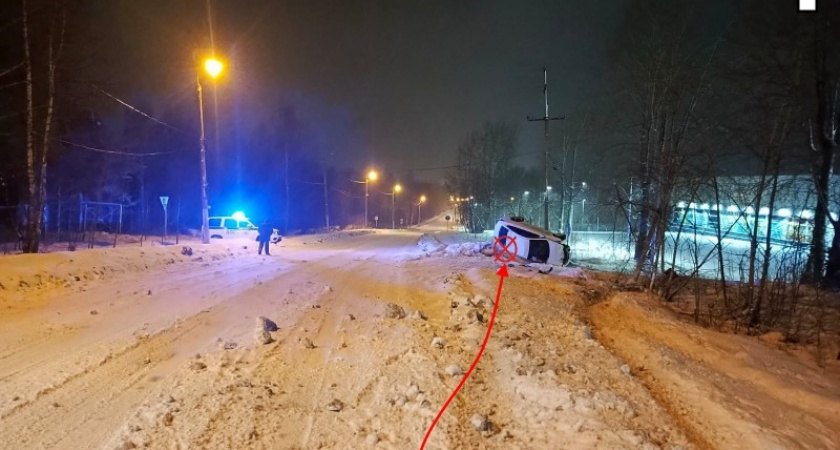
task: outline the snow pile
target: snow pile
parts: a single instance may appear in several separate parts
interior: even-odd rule
[[[7,255],[0,257],[0,291],[24,291],[35,288],[46,288],[69,287],[79,283],[112,278],[122,274],[162,269],[170,265],[189,262],[203,264],[248,253],[247,246],[237,241],[230,240],[223,244],[215,244],[199,247],[176,245],[165,246],[159,245],[110,247],[76,251],[64,251],[42,254],[27,254]]]
[[[306,238],[301,242],[305,245],[319,244],[337,241],[355,237],[375,234],[374,230],[347,230],[328,233],[308,234],[304,236]],[[289,234],[294,236],[294,232]]]
[[[587,279],[587,277],[584,269],[580,267],[557,267],[552,273],[557,276],[569,278],[583,279]]]
[[[467,242],[469,243],[452,244],[445,247],[444,252],[447,256],[456,256],[460,255],[469,256],[473,256],[478,254],[482,254],[482,250],[489,244],[473,242]]]
[[[434,255],[453,256],[473,256],[482,253],[483,250],[489,248],[489,244],[482,242],[459,242],[448,244],[444,244],[435,236],[428,234],[422,234],[418,241],[417,246],[421,252],[428,256]]]
[[[429,255],[443,251],[447,247],[439,241],[433,236],[424,233],[419,239],[417,245],[420,251],[428,255]]]

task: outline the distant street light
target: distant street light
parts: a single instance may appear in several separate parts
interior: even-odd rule
[[[426,200],[426,196],[422,194],[417,205],[418,207],[418,217],[417,224],[419,225],[421,221],[421,206]]]
[[[395,229],[395,197],[397,193],[401,192],[402,188],[400,184],[398,182],[394,187],[392,193],[391,192],[392,200],[392,229]]]
[[[207,194],[207,188],[208,184],[206,166],[206,147],[203,104],[203,96],[201,82],[201,71],[196,71],[196,84],[199,103],[200,123],[200,158],[201,180],[202,221],[201,238],[202,244],[208,244],[210,240],[209,233],[209,208]],[[204,68],[211,79],[217,78],[221,73],[223,69],[223,64],[218,60],[214,58],[207,58],[204,63]]]
[[[365,185],[365,227],[369,227],[368,210],[368,204],[369,192],[368,185],[370,181],[376,181],[378,177],[378,173],[374,170],[370,170],[368,173],[364,183]]]
[[[518,216],[522,217],[522,203],[523,197],[527,197],[531,194],[530,193],[529,191],[524,191],[523,195],[519,200],[519,205]]]

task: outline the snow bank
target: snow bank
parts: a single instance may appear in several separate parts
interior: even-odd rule
[[[449,245],[444,249],[444,253],[448,256],[456,256],[460,255],[469,256],[473,256],[482,253],[483,248],[489,244],[482,243],[463,243],[459,244],[453,244]]]
[[[447,247],[434,237],[428,234],[423,234],[419,239],[417,245],[418,249],[422,252],[428,255],[440,252],[444,250]]]
[[[569,278],[586,279],[587,277],[584,269],[579,267],[556,267],[551,273],[557,276]]]
[[[350,230],[327,233],[304,235],[300,236],[304,245],[311,244],[318,244],[326,242],[332,242],[354,237],[376,234],[374,230],[364,229],[350,231]]]
[[[14,292],[37,288],[52,288],[69,287],[77,283],[110,278],[117,274],[160,269],[173,264],[189,262],[205,263],[249,252],[245,242],[230,240],[223,244],[197,245],[154,245],[93,249],[36,254],[21,254],[0,256],[0,292]]]
[[[422,234],[418,241],[417,246],[420,251],[427,256],[473,256],[481,253],[484,249],[489,248],[489,244],[482,242],[462,242],[450,244],[444,244],[435,236],[428,234]]]

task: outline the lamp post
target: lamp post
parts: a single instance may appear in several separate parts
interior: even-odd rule
[[[196,82],[199,105],[200,127],[200,159],[201,181],[202,222],[201,237],[202,244],[209,244],[209,208],[207,194],[207,188],[208,184],[207,180],[206,159],[206,145],[203,106],[203,97],[201,81],[200,82],[201,74],[198,70],[196,76]],[[211,78],[215,79],[223,71],[223,64],[218,60],[214,58],[209,58],[204,61],[204,69]]]
[[[391,192],[392,200],[392,229],[395,229],[395,197],[397,193],[401,192],[402,188],[400,184],[398,182],[394,187],[392,193]]]
[[[546,189],[544,193],[544,204],[547,206],[549,203],[549,193],[553,190],[552,186],[546,186]],[[546,225],[546,229],[548,229],[549,223],[548,216],[546,215],[545,221]]]
[[[426,200],[426,196],[422,194],[417,205],[418,207],[418,219],[417,223],[419,227],[419,225],[421,221],[421,216],[420,218],[421,212],[421,204],[425,202]]]
[[[370,170],[367,175],[364,182],[365,186],[365,227],[369,227],[368,210],[368,206],[369,190],[368,186],[370,181],[376,181],[378,177],[378,173],[374,170]]]
[[[582,197],[581,202],[581,216],[580,220],[581,224],[581,228],[587,223],[585,213],[586,195],[588,190],[588,186],[586,182],[581,182],[580,193]]]
[[[586,219],[585,212],[586,198],[582,199],[582,204],[581,219],[583,225],[587,224]]]
[[[519,202],[519,207],[518,216],[522,217],[522,203],[523,197],[527,197],[530,193],[529,191],[524,191],[524,193],[522,197],[520,197]]]

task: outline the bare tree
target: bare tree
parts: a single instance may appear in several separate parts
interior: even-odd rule
[[[25,80],[25,95],[26,123],[25,138],[28,196],[28,207],[27,224],[24,235],[22,249],[26,253],[36,253],[39,249],[46,193],[47,175],[47,157],[52,143],[51,137],[54,130],[57,69],[63,48],[66,23],[66,6],[56,1],[49,8],[41,8],[40,14],[49,14],[47,21],[47,41],[43,50],[35,41],[32,34],[33,23],[27,0],[22,0],[22,20]],[[44,86],[36,83],[36,69],[43,64],[46,68]]]
[[[508,174],[512,171],[511,160],[514,155],[519,133],[519,127],[509,122],[485,122],[481,129],[471,132],[458,147],[456,168],[447,175],[447,184],[451,192],[457,193],[459,197],[472,198],[471,202],[464,202],[462,215],[469,224],[468,228],[474,230],[483,229],[489,225],[489,219],[505,203],[507,192],[502,192],[501,188],[508,178]]]
[[[710,85],[708,75],[718,44],[707,46],[697,42],[692,33],[692,25],[696,22],[692,7],[682,1],[666,5],[641,0],[632,4],[640,10],[635,18],[631,41],[622,63],[626,78],[630,83],[626,91],[631,99],[631,112],[637,119],[632,128],[638,137],[637,175],[641,189],[636,226],[637,235],[634,256],[636,263],[634,274],[637,280],[646,264],[656,271],[656,258],[660,257],[672,206],[672,198],[678,179],[686,173],[689,156],[698,149],[698,138],[702,135],[703,125],[698,119],[698,104],[708,93]],[[636,31],[641,23],[645,25],[641,31]]]
[[[813,70],[816,105],[816,116],[813,124],[809,123],[809,142],[813,157],[812,167],[815,187],[817,194],[811,250],[804,275],[804,281],[811,282],[824,281],[827,286],[840,287],[840,223],[829,216],[829,191],[835,157],[840,143],[838,132],[840,125],[840,58],[835,57],[836,49],[840,42],[836,25],[840,24],[831,13],[836,11],[836,7],[827,2],[813,25]],[[825,245],[827,221],[833,226],[834,238],[828,254],[828,262],[825,266]]]

